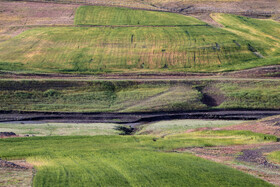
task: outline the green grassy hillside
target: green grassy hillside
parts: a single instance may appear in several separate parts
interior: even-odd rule
[[[251,41],[253,46],[255,46],[257,51],[268,57],[273,56],[280,56],[280,23],[276,21],[272,20],[263,20],[250,18],[241,16],[226,14],[211,14],[212,18],[225,26],[224,30],[225,29]],[[258,46],[263,46],[263,48],[258,48]]]
[[[205,25],[207,24],[195,18],[178,14],[163,12],[147,11],[141,10],[137,10],[126,8],[109,7],[97,6],[82,6],[77,9],[75,16],[75,24],[80,25],[156,25],[154,26],[165,25]]]
[[[157,111],[181,111],[220,108],[223,109],[240,108],[247,109],[280,109],[280,90],[279,81],[238,81],[237,83],[234,81],[178,81],[171,82],[167,81],[149,81],[145,82],[131,81],[24,81],[2,80],[0,83],[0,106],[1,110],[36,111],[58,111],[81,112],[137,112],[144,111],[148,112]],[[218,106],[209,106],[202,101],[205,93],[209,95],[215,99],[220,100]]]
[[[280,23],[269,20],[260,20],[225,14],[212,14],[213,19],[223,24],[226,28],[215,28],[207,25],[197,19],[176,14],[159,12],[144,11],[121,8],[83,6],[78,8],[75,20],[76,24],[110,25],[115,27],[48,27],[31,29],[7,41],[0,44],[0,70],[9,71],[45,72],[82,73],[127,72],[140,72],[181,71],[204,72],[214,72],[245,69],[260,66],[275,64],[279,64],[280,54],[279,48],[280,44],[279,32]],[[140,25],[127,28],[115,25]],[[159,27],[145,27],[145,25],[155,25]]]
[[[181,154],[162,151],[180,147],[193,146],[222,145],[227,145],[245,143],[250,143],[275,141],[276,137],[247,132],[231,131],[212,132],[206,131],[204,132],[185,134],[169,137],[162,138],[157,141],[152,140],[155,138],[148,136],[104,136],[86,137],[82,136],[76,137],[43,137],[3,139],[0,140],[0,157],[7,159],[25,159],[36,167],[36,174],[33,180],[33,186],[164,186],[263,186],[270,186],[269,184],[252,176],[219,164],[202,159],[186,153]]]
[[[43,72],[99,72],[148,71],[212,71],[219,71],[226,70],[234,65],[245,64],[249,61],[259,59],[249,49],[245,40],[227,31],[206,26],[194,26],[192,27],[154,28],[50,28],[40,28],[29,30],[14,38],[0,45],[0,68],[3,70],[9,70],[18,69]]]

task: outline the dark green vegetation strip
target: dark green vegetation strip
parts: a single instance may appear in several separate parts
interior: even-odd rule
[[[226,28],[215,28],[207,25],[193,18],[169,13],[130,10],[121,8],[87,7],[82,7],[77,10],[76,24],[106,24],[110,25],[127,24],[132,24],[140,18],[145,21],[138,25],[153,24],[148,18],[155,18],[158,24],[167,25],[171,21],[175,25],[183,24],[191,26],[169,27],[135,27],[129,28],[115,27],[95,28],[59,27],[31,29],[7,41],[0,44],[0,70],[10,71],[46,72],[83,73],[130,72],[188,71],[199,72],[213,72],[238,70],[273,64],[279,64],[280,54],[279,50],[280,40],[279,35],[280,23],[268,20],[247,19],[243,17],[223,14],[212,15],[214,19],[224,24]],[[167,22],[163,21],[166,16],[170,18]]]
[[[96,6],[82,6],[77,9],[75,16],[75,24],[80,25],[156,25],[180,25],[178,26],[187,25],[205,25],[207,24],[195,18],[182,15],[178,14],[163,12],[148,11],[140,10],[135,10],[127,8],[110,7]]]
[[[1,80],[0,85],[1,89],[0,94],[0,106],[1,110],[29,111],[58,111],[81,112],[142,112],[165,111],[182,111],[219,108],[222,109],[230,109],[234,108],[243,109],[280,109],[280,88],[279,81],[271,81],[267,80],[261,81],[220,81],[216,80],[192,81],[100,81],[23,81]]]
[[[191,134],[163,138],[155,141],[154,137],[144,136],[108,136],[82,137],[43,137],[4,139],[0,140],[0,157],[8,159],[25,158],[34,165],[37,171],[36,175],[33,181],[34,186],[163,186],[260,186],[270,186],[269,184],[252,176],[219,164],[214,163],[188,154],[182,154],[166,152],[161,151],[179,147],[192,146],[210,146],[209,142],[218,145],[224,145],[240,143],[250,143],[266,141],[275,141],[275,137],[245,132],[223,131],[218,133],[205,131],[199,134],[195,133]]]

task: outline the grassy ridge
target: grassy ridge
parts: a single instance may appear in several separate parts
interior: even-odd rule
[[[160,140],[153,141],[153,137],[145,136],[106,136],[84,137],[44,137],[4,139],[0,139],[0,158],[25,158],[36,167],[37,172],[33,182],[33,186],[111,186],[159,186],[163,185],[168,186],[231,186],[270,186],[268,183],[236,170],[187,154],[182,154],[163,152],[159,151],[183,146],[206,145],[209,139],[213,139],[213,143],[219,145],[242,143],[252,143],[265,140],[259,134],[239,132],[218,132],[220,133],[199,132],[202,134],[194,134],[166,137]],[[266,136],[266,140],[274,141],[272,137]],[[230,139],[226,137],[230,135]]]
[[[127,8],[110,7],[94,6],[80,6],[77,10],[75,16],[75,24],[80,25],[205,25],[207,24],[195,18],[172,13],[163,12],[159,12],[139,10],[135,10]]]
[[[152,81],[148,82],[128,81],[25,81],[1,80],[0,85],[1,89],[0,94],[0,106],[1,110],[37,111],[54,111],[87,112],[136,112],[145,111],[149,112],[154,111],[181,111],[219,108],[226,109],[236,108],[251,109],[280,109],[280,90],[279,81],[241,81],[237,82],[227,81],[213,81],[209,80],[195,81]],[[198,87],[203,88],[211,87],[212,91],[207,92],[208,95],[217,94],[224,96],[225,100],[218,106],[211,107],[206,104],[202,103],[204,91],[199,91]]]

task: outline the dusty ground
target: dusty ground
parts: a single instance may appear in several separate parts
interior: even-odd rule
[[[33,174],[35,171],[31,165],[22,160],[18,160],[11,162],[5,161],[0,159],[0,186],[4,186],[23,187],[31,186],[32,182]]]
[[[212,25],[217,26],[221,26],[210,18],[209,14],[214,12],[217,13],[226,13],[235,14],[252,17],[257,18],[271,18],[280,21],[280,4],[278,0],[242,0],[240,1],[234,1],[230,2],[226,1],[210,1],[212,2],[202,1],[203,2],[195,1],[182,2],[178,1],[176,2],[162,3],[156,4],[156,6],[166,10],[183,14],[188,15],[192,15]]]
[[[77,5],[56,4],[50,3],[23,2],[10,2],[0,1],[0,42],[8,39],[21,33],[30,28],[27,26],[38,25],[50,25],[54,24],[58,25],[73,24],[74,20],[75,9],[79,6]]]
[[[269,134],[274,135],[278,137],[280,137],[280,116],[276,116],[276,117],[267,118],[254,122],[243,123],[243,124],[231,126],[225,127],[222,129],[229,130],[246,130],[259,133]]]

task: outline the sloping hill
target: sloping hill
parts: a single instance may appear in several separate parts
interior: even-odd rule
[[[76,23],[83,25],[64,27],[41,27],[29,30],[7,41],[0,44],[0,69],[7,71],[52,72],[102,73],[107,72],[141,72],[178,71],[211,72],[245,69],[264,65],[279,64],[279,39],[278,32],[280,24],[276,22],[251,19],[223,14],[212,15],[214,19],[225,25],[226,28],[214,28],[194,18],[170,13],[143,11],[134,11],[122,8],[86,7],[80,7],[76,15]],[[143,17],[143,22],[136,21]],[[103,24],[108,26],[92,26]],[[274,27],[270,31],[269,27]]]

